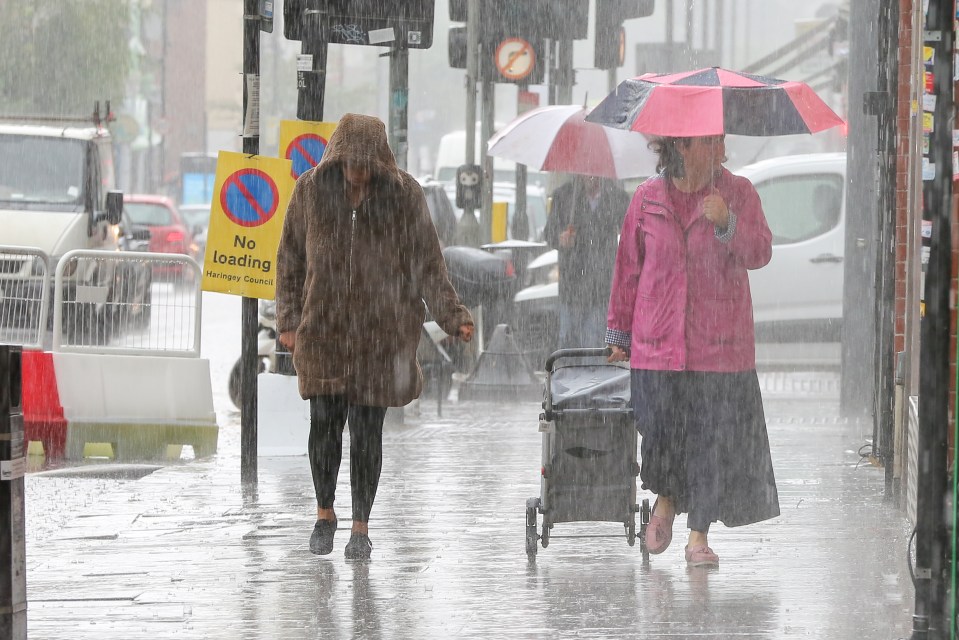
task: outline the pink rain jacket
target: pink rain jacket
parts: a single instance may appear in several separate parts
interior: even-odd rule
[[[664,177],[654,176],[638,187],[624,220],[613,277],[607,324],[614,344],[618,335],[630,348],[631,368],[670,371],[738,372],[756,368],[752,307],[747,271],[767,265],[771,257],[771,236],[756,189],[748,180],[724,170],[714,183],[734,217],[723,237],[702,213],[700,201],[688,227],[684,230],[669,198]]]

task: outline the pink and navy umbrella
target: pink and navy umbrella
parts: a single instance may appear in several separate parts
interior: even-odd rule
[[[813,133],[843,124],[842,119],[832,111],[806,83],[753,75],[714,67],[700,70],[666,74],[649,73],[624,81],[595,108],[585,119],[602,125],[656,136],[688,137],[730,134],[753,136],[768,136]]]
[[[647,148],[648,141],[642,136],[588,122],[584,119],[589,110],[580,105],[553,105],[539,108],[522,114],[492,137],[488,143],[488,155],[505,158],[539,170],[571,173],[618,179],[652,175],[656,173],[657,156]]]

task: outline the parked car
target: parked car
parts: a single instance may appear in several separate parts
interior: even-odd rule
[[[444,185],[429,178],[419,180],[424,192],[431,217],[442,247],[451,246],[454,241],[457,220],[452,202],[445,189]]]
[[[762,161],[742,168],[737,173],[751,180],[759,193],[767,220],[773,235],[773,252],[771,261],[765,268],[749,272],[757,337],[758,342],[831,342],[840,340],[842,324],[843,280],[844,273],[846,153],[788,156]]]
[[[191,231],[195,248],[195,258],[202,266],[205,255],[211,211],[210,205],[206,204],[189,204],[185,205],[181,205],[178,210],[186,225]]]
[[[761,269],[749,271],[757,343],[834,343],[841,339],[842,320],[846,163],[845,152],[786,156],[762,161],[739,169],[736,173],[750,179],[759,193],[767,220],[773,235],[773,251],[770,263]],[[558,333],[558,284],[557,251],[549,251],[528,264],[525,285],[514,297],[514,316],[519,335],[529,349],[543,354],[555,346]]]
[[[147,263],[133,260],[120,260],[117,267],[117,279],[114,309],[116,326],[138,329],[149,327],[151,320],[153,274]],[[120,251],[148,253],[151,237],[150,227],[135,224],[125,211],[120,221],[118,239]]]
[[[148,227],[151,234],[149,250],[155,253],[170,253],[187,255],[195,258],[197,254],[192,232],[176,208],[172,200],[164,196],[136,194],[124,195],[124,209],[134,223]],[[156,264],[153,270],[155,276],[179,279],[182,275],[180,264]]]

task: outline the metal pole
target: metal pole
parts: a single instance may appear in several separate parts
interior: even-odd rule
[[[725,0],[715,0],[715,14],[714,45],[716,56],[716,62],[719,66],[723,66],[724,62],[724,37],[726,30],[726,21]]]
[[[573,57],[573,40],[568,38],[564,38],[558,41],[557,71],[559,76],[557,80],[557,100],[558,104],[572,104],[572,96],[574,80]]]
[[[471,165],[476,163],[477,84],[479,75],[480,35],[480,4],[475,0],[467,3],[466,99],[465,148],[464,164]],[[482,243],[479,223],[473,206],[469,205],[464,208],[463,214],[457,226],[456,244],[477,247]]]
[[[495,108],[495,83],[491,80],[484,79],[481,85],[481,150],[481,162],[483,170],[482,208],[480,218],[480,237],[483,244],[491,243],[492,219],[493,183],[495,179],[493,157],[485,153],[486,145],[493,132]]]
[[[325,14],[321,9],[321,3],[317,0],[308,0],[303,16],[303,36],[301,44],[301,52],[297,64],[298,69],[297,78],[298,91],[297,112],[298,119],[315,122],[323,121],[326,72],[328,53],[328,45],[324,38],[323,29]]]
[[[527,213],[527,165],[516,162],[515,175],[516,190],[515,205],[515,210],[510,231],[513,239],[522,240],[527,240],[529,236],[529,227]],[[528,84],[518,84],[517,114],[521,115],[526,109],[522,97],[528,90]],[[517,261],[514,254],[514,265]],[[520,250],[516,250],[517,255]]]
[[[389,92],[390,96],[389,115],[390,144],[398,165],[401,169],[406,170],[408,165],[408,113],[409,91],[409,51],[406,47],[400,46],[391,51],[389,58]]]
[[[674,0],[666,0],[665,25],[665,40],[667,45],[667,49],[671,54],[674,41],[674,30],[675,26],[674,5]]]
[[[867,96],[875,91],[878,72],[878,53],[876,45],[877,21],[880,0],[860,0],[850,4],[848,86],[848,122],[846,214],[846,236],[844,244],[843,277],[843,312],[841,342],[840,410],[843,417],[857,419],[874,417],[875,399],[875,352],[876,256],[878,252],[878,176],[879,162],[877,150],[878,133],[877,120],[866,115]]]
[[[898,101],[895,99],[898,75],[896,60],[898,56],[898,4],[884,1],[880,8],[878,36],[879,66],[877,94],[879,98],[876,113],[878,120],[880,162],[879,173],[879,227],[880,241],[877,247],[876,292],[876,317],[875,358],[878,365],[876,369],[876,413],[874,442],[878,445],[874,451],[884,465],[886,499],[893,499],[893,488],[895,448],[894,439],[895,363],[895,297],[897,154],[896,118]]]
[[[926,314],[921,324],[916,546],[915,608],[913,619],[913,640],[944,639],[949,637],[945,603],[949,547],[947,515],[945,505],[947,494],[947,454],[950,322],[952,174],[952,132],[954,124],[953,82],[954,4],[952,0],[929,0],[925,30],[926,44],[934,49],[933,73],[936,99],[933,130],[930,141],[931,160],[935,168],[935,176],[928,187],[924,201],[927,217],[932,220],[932,234],[925,288]]]
[[[241,483],[246,484],[257,484],[257,348],[258,302],[256,298],[242,297],[241,313]],[[258,0],[244,0],[243,53],[243,118],[244,124],[242,150],[245,155],[256,155],[259,151],[259,25]]]
[[[306,5],[303,16],[303,30],[300,54],[297,61],[297,119],[313,122],[322,122],[324,117],[326,69],[328,62],[328,45],[324,38],[323,31],[325,15],[318,0],[310,0]],[[276,373],[292,376],[296,375],[292,360],[292,355],[277,338],[275,342],[276,366]]]
[[[27,609],[26,586],[24,495],[25,452],[21,399],[21,352],[18,346],[0,345],[0,567],[4,569],[0,573],[0,638],[15,640],[27,640]]]

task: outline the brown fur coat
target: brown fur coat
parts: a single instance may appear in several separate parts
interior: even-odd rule
[[[449,279],[423,191],[413,177],[399,169],[388,146],[385,125],[377,118],[349,113],[341,119],[318,166],[300,176],[294,189],[285,219],[277,257],[277,331],[296,331],[296,344],[293,356],[301,397],[344,393],[350,402],[370,406],[403,406],[419,395],[422,387],[422,375],[415,356],[427,307],[444,331],[454,336],[462,324],[473,324],[468,310],[461,305]],[[347,199],[343,168],[347,159],[369,165],[373,174],[366,198],[354,211]]]

